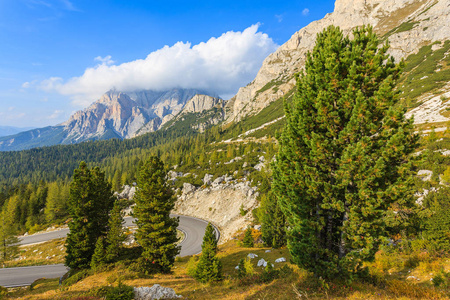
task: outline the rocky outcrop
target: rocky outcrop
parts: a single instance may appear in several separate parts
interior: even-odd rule
[[[224,120],[224,109],[225,101],[217,97],[213,97],[206,95],[197,94],[188,101],[181,112],[175,117],[175,122],[182,122],[186,120],[186,115],[191,114],[195,114],[195,120],[191,120],[189,125],[191,129],[199,132],[203,132],[209,127],[213,125],[217,125]]]
[[[438,95],[425,95],[419,100],[422,104],[406,113],[405,116],[407,118],[414,116],[414,124],[441,123],[448,122],[450,119],[449,117],[442,114],[450,109],[450,102],[447,100],[450,99],[450,82],[442,89],[442,94]]]
[[[212,109],[212,108],[217,107],[221,109],[223,108],[224,101],[221,99],[216,97],[212,97],[207,95],[202,95],[198,94],[194,96],[186,103],[186,104],[180,114],[181,115],[188,113],[199,113]]]
[[[175,299],[182,298],[182,296],[176,294],[174,290],[171,288],[167,288],[159,285],[159,284],[155,284],[151,287],[140,287],[134,288],[134,291],[135,295],[134,299],[139,300],[144,300],[165,299]]]
[[[91,139],[97,137],[101,137],[111,129],[119,138],[127,138],[149,121],[148,115],[143,108],[139,107],[136,102],[132,100],[126,93],[110,91],[102,96],[100,99],[83,111],[79,111],[72,115],[69,120],[63,123],[68,134],[64,141],[71,141],[76,142],[81,139],[82,140]]]
[[[220,243],[230,240],[237,231],[244,228],[249,225],[252,219],[251,214],[241,216],[241,206],[245,211],[250,211],[258,205],[257,199],[258,193],[256,188],[251,186],[249,181],[243,180],[235,180],[230,176],[220,176],[211,182],[211,175],[206,174],[204,180],[206,187],[197,188],[191,184],[185,183],[181,194],[176,203],[174,213],[196,217],[213,222],[219,229],[221,233]]]
[[[226,122],[238,121],[247,115],[257,113],[271,102],[283,96],[295,86],[294,74],[302,70],[304,66],[306,53],[312,50],[315,43],[316,35],[329,25],[339,26],[347,35],[353,28],[370,23],[381,36],[385,35],[389,40],[391,46],[390,53],[398,60],[418,51],[421,46],[438,41],[450,40],[450,7],[447,0],[336,0],[334,12],[326,15],[323,19],[311,23],[296,33],[275,52],[268,56],[264,61],[262,66],[254,80],[246,86],[239,89],[238,93],[226,105]]]

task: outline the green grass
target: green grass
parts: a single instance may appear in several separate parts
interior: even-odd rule
[[[4,263],[5,267],[18,267],[38,265],[53,264],[58,264],[64,262],[65,252],[65,238],[62,238],[38,244],[27,246],[23,246],[19,248],[19,259],[8,261]]]

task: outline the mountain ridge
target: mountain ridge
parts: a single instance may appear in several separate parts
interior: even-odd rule
[[[388,39],[391,46],[389,52],[397,61],[419,51],[420,46],[450,39],[450,5],[443,0],[417,0],[336,0],[334,12],[328,14],[322,19],[315,21],[293,34],[291,38],[265,59],[261,68],[253,81],[246,86],[240,88],[237,94],[226,105],[226,118],[225,123],[238,122],[248,115],[255,115],[270,103],[286,95],[295,85],[295,74],[303,69],[307,52],[312,50],[315,43],[316,35],[329,25],[339,26],[345,34],[350,34],[355,27],[366,25],[372,25],[375,31],[380,35],[380,39]]]
[[[197,95],[204,95],[197,102],[197,106],[208,105],[209,99],[220,99],[208,95],[206,91],[194,89],[175,89],[160,92],[149,90],[126,92],[112,90],[107,92],[88,107],[73,114],[67,121],[53,126],[35,129],[9,136],[0,137],[0,151],[13,151],[51,145],[80,143],[85,141],[100,140],[113,138],[124,139],[135,137],[139,135],[158,130],[177,115],[182,112],[186,104]],[[197,112],[195,108],[189,108],[193,112]],[[197,111],[203,111],[202,107]]]

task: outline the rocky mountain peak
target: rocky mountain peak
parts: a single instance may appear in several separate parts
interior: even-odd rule
[[[197,94],[194,96],[187,102],[182,111],[181,114],[188,113],[199,113],[204,111],[209,110],[217,106],[218,105],[219,105],[221,109],[224,102],[223,100],[217,97],[212,97],[207,95]]]
[[[329,25],[339,26],[346,34],[350,34],[353,28],[367,24],[371,24],[382,39],[388,38],[391,46],[390,53],[397,60],[404,58],[413,53],[417,53],[421,46],[438,41],[444,41],[450,39],[450,6],[447,0],[336,0],[334,12],[328,14],[322,19],[313,22],[299,31],[293,34],[291,38],[265,59],[262,66],[254,80],[246,86],[239,89],[238,93],[226,105],[226,122],[239,121],[246,115],[255,114],[272,102],[286,95],[295,85],[294,75],[304,68],[306,53],[312,50],[315,43],[316,35]]]
[[[167,91],[158,91],[146,90],[126,92],[111,90],[104,94],[95,102],[87,108],[72,115],[69,120],[61,124],[68,133],[65,142],[73,141],[77,142],[82,140],[109,137],[126,138],[130,138],[144,133],[158,130],[165,123],[170,120],[181,111],[189,100],[199,93],[199,90],[189,89],[180,89],[178,88]],[[197,105],[201,102],[197,100]],[[210,97],[205,94],[204,97]]]

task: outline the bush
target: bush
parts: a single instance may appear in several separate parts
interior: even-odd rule
[[[448,273],[443,270],[441,270],[440,273],[433,277],[433,285],[436,287],[450,288],[450,272]]]
[[[427,239],[433,242],[436,246],[437,250],[450,251],[450,209],[447,209],[436,212],[431,218],[428,219],[426,226],[426,232],[425,232]]]
[[[243,247],[252,248],[254,246],[254,242],[252,234],[252,231],[250,227],[248,227],[246,231],[243,239],[242,244]]]
[[[194,277],[195,277],[197,266],[197,258],[193,256],[189,260],[186,267],[187,273],[189,276]]]
[[[244,268],[247,275],[253,275],[255,274],[254,267],[252,263],[250,258],[248,258],[244,260]]]
[[[279,277],[280,272],[279,271],[274,269],[271,262],[267,262],[267,265],[263,272],[260,276],[260,280],[258,280],[262,283],[268,283]]]
[[[240,214],[241,216],[245,216],[247,214],[247,210],[245,210],[243,204],[241,204],[240,210]]]
[[[102,286],[98,287],[94,287],[89,290],[88,295],[91,296],[99,298],[105,298],[107,294],[113,287],[109,286]]]
[[[0,299],[1,299],[8,294],[8,292],[7,288],[6,288],[2,286],[0,286]]]
[[[238,266],[237,273],[238,271],[238,278],[242,278],[246,276],[245,261],[246,260],[242,258],[239,263]]]
[[[134,288],[130,286],[120,283],[119,282],[118,286],[111,289],[107,291],[106,298],[108,300],[130,300],[134,299]]]
[[[78,271],[74,271],[74,273],[73,274],[69,274],[69,277],[63,281],[63,286],[69,286],[74,284],[78,282],[91,275],[92,275],[92,271],[90,270],[80,270]]]

